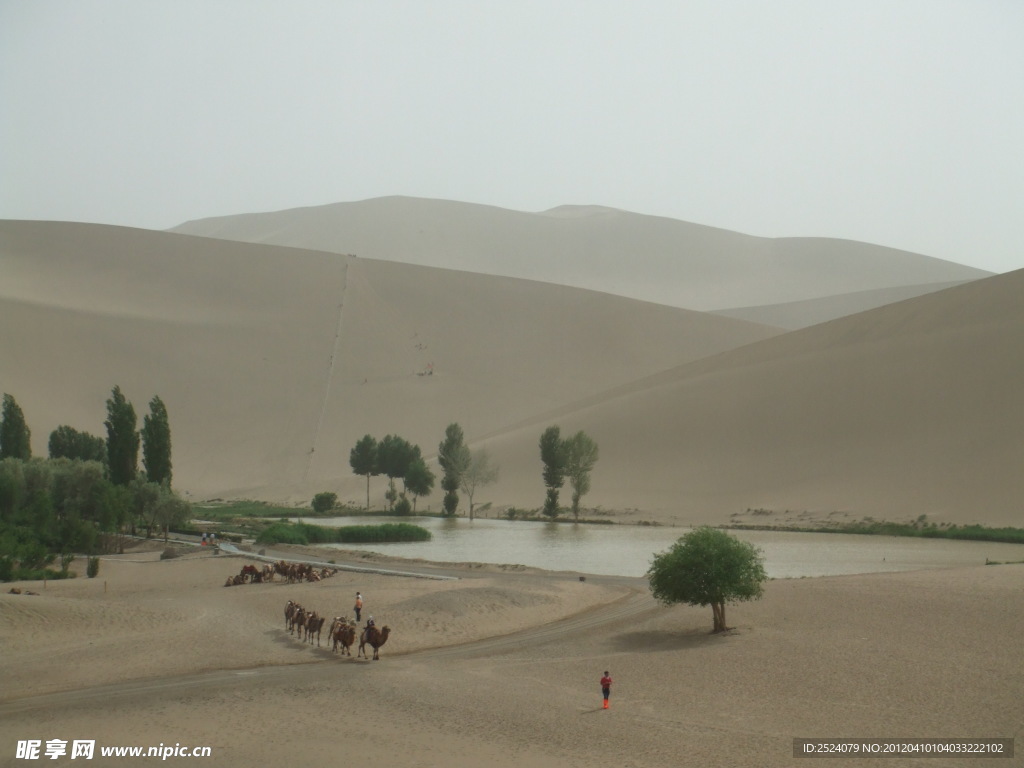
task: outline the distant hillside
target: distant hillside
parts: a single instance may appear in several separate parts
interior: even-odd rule
[[[774,305],[714,310],[714,314],[795,330],[927,294],[962,284],[963,281],[944,283],[934,283],[917,286],[905,286],[873,290]]]
[[[353,480],[347,452],[362,435],[400,434],[432,454],[450,422],[459,421],[469,435],[490,433],[540,413],[676,365],[766,338],[779,331],[741,321],[547,284],[301,250],[99,225],[9,221],[0,223],[0,389],[15,396],[31,428],[34,453],[45,456],[49,432],[62,424],[104,436],[105,400],[116,383],[133,402],[140,422],[154,393],[166,402],[172,426],[175,485],[195,498],[240,497],[308,502],[313,494]]]
[[[819,238],[760,238],[682,221],[595,206],[564,206],[542,213],[528,213],[469,203],[402,197],[388,197],[355,202],[197,220],[172,229],[178,233],[353,254],[362,257],[508,276],[585,288],[672,306],[708,310],[780,304],[881,289],[974,280],[992,273],[918,254],[854,241]],[[871,308],[847,303],[850,312]]]
[[[600,444],[601,456],[594,474],[589,503],[609,507],[669,510],[682,522],[723,522],[748,508],[845,513],[853,518],[907,519],[926,514],[932,520],[1024,526],[1024,413],[1019,385],[1024,378],[1024,269],[778,336],[695,362],[550,413],[484,441],[503,468],[502,486],[490,495],[520,505],[540,506],[544,493],[529,454],[544,427],[557,423],[565,433],[584,428]]]

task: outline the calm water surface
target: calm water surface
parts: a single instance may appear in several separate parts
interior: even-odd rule
[[[371,551],[393,556],[444,562],[478,562],[496,564],[518,564],[550,570],[637,577],[645,575],[654,554],[667,550],[688,528],[611,525],[579,525],[560,523],[454,518],[416,517],[399,519],[430,530],[434,538],[427,542],[358,545],[348,544],[325,545],[339,549]],[[986,559],[998,561],[1024,561],[1024,545],[842,534],[790,533],[759,531],[732,531],[736,537],[751,542],[762,550],[769,577],[782,578],[911,570],[985,564]],[[367,525],[397,522],[395,517],[345,517],[305,521],[329,526]]]

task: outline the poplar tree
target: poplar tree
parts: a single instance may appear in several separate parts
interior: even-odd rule
[[[579,505],[581,497],[590,491],[590,474],[598,458],[598,447],[595,441],[584,432],[580,431],[563,442],[565,474],[568,478],[573,491],[572,500],[572,510],[576,520],[579,516]]]
[[[150,402],[150,413],[144,417],[142,433],[143,462],[148,480],[169,489],[171,485],[172,474],[171,451],[171,439],[168,415],[165,405],[159,396],[154,396]]]
[[[457,509],[459,500],[457,492],[462,484],[463,477],[470,465],[470,452],[464,441],[464,434],[462,428],[456,423],[452,423],[446,428],[445,439],[440,443],[438,451],[438,461],[444,473],[441,484],[445,494],[443,503],[445,512],[448,516],[453,516]]]
[[[23,412],[12,395],[4,393],[0,413],[0,459],[11,458],[26,460],[31,459],[30,431],[25,421]]]
[[[113,484],[127,486],[135,479],[137,472],[138,454],[140,438],[136,429],[137,419],[133,405],[126,399],[119,386],[115,386],[112,391],[112,396],[107,401],[108,418],[105,422],[107,433],[107,448],[110,479]]]
[[[552,518],[557,517],[559,510],[559,494],[565,478],[565,464],[564,447],[560,437],[560,427],[552,426],[545,430],[540,439],[540,453],[543,466],[543,478],[546,489],[546,497],[543,509],[545,515]]]

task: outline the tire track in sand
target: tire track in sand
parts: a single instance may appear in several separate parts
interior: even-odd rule
[[[340,674],[349,664],[339,665],[324,661],[312,661],[307,663],[229,670],[218,670],[202,673],[133,681],[46,694],[8,699],[0,702],[0,716],[19,714],[34,710],[72,707],[99,700],[105,701],[154,698],[171,694],[232,687],[262,687],[277,682],[296,686],[321,681],[329,674]],[[414,651],[406,654],[396,654],[387,658],[402,660],[442,660],[452,658],[477,657],[523,650],[583,633],[590,633],[596,628],[627,620],[657,609],[657,602],[648,594],[631,585],[629,593],[610,603],[551,623],[505,635],[492,637],[461,644]]]

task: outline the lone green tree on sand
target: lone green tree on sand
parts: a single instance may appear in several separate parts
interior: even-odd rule
[[[767,579],[760,551],[748,542],[742,541],[724,531],[705,526],[696,529],[677,540],[670,549],[655,556],[646,575],[653,595],[658,601],[666,605],[681,603],[698,606],[711,606],[713,611],[713,633],[726,631],[725,604],[731,602],[748,601],[761,597],[764,583]]]

